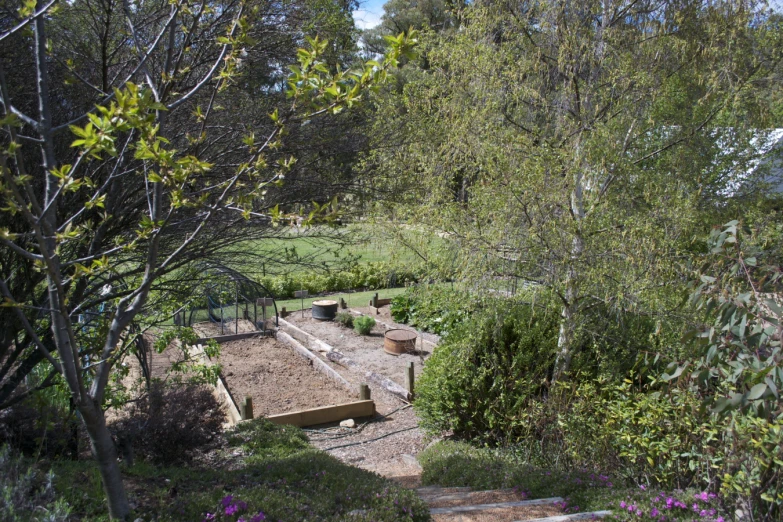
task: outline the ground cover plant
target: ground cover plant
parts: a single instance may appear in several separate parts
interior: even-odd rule
[[[159,521],[230,520],[234,522],[241,518],[292,522],[306,519],[338,522],[343,520],[410,521],[425,521],[429,519],[427,508],[414,492],[406,490],[375,474],[347,465],[309,445],[303,431],[291,426],[278,426],[261,418],[241,424],[226,434],[227,445],[210,460],[185,466],[157,466],[145,461],[138,461],[132,467],[123,469],[124,479],[133,486],[130,490],[132,501],[138,506],[134,514],[146,520],[152,517]],[[55,462],[55,488],[71,506],[74,515],[91,520],[106,520],[105,503],[100,486],[100,479],[92,463],[60,461]]]
[[[428,448],[418,456],[423,467],[422,484],[436,484],[448,487],[468,486],[478,490],[511,488],[521,492],[530,499],[557,496],[564,497],[562,507],[566,513],[610,510],[613,514],[607,520],[658,522],[662,520],[685,521],[724,522],[731,519],[725,500],[717,494],[697,489],[662,489],[654,485],[634,484],[614,475],[607,475],[591,468],[582,468],[566,471],[532,466],[509,449],[478,448],[465,442],[442,441]]]
[[[345,311],[337,313],[334,320],[338,323],[345,327],[349,328],[353,328],[354,321],[354,317],[352,313]]]
[[[372,329],[376,324],[375,319],[369,316],[359,316],[354,319],[354,330],[358,333],[362,335],[369,335]]]

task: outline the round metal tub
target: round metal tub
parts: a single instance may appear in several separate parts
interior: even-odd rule
[[[312,302],[312,318],[319,320],[333,320],[335,317],[338,309],[338,305],[337,301],[331,300],[320,300]]]
[[[385,332],[384,337],[384,351],[389,354],[398,355],[405,353],[415,353],[417,333],[413,331],[402,329],[392,329]]]

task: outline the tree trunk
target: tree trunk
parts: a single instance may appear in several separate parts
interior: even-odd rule
[[[559,381],[570,368],[572,353],[573,336],[575,329],[575,323],[576,307],[573,299],[568,294],[575,294],[570,285],[566,293],[568,303],[563,305],[561,313],[556,362],[553,376],[552,383]]]
[[[80,409],[85,427],[90,439],[92,452],[99,468],[111,518],[124,521],[129,519],[130,513],[130,508],[123,484],[115,446],[105,422],[104,414],[100,407],[94,404]]]

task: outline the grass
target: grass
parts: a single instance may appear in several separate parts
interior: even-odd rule
[[[321,266],[325,263],[332,264],[344,260],[352,259],[361,264],[377,262],[408,262],[414,260],[414,254],[406,249],[396,247],[392,241],[365,225],[352,225],[342,229],[321,231],[317,228],[299,232],[294,229],[283,238],[271,238],[257,241],[251,247],[258,252],[264,252],[277,259],[290,261],[282,271],[278,268],[273,270],[277,272],[292,274],[311,270],[313,265]],[[338,239],[344,239],[345,245],[329,239],[330,235]],[[303,265],[294,261],[306,261]]]
[[[247,519],[263,511],[266,520],[287,522],[300,520],[339,521],[375,520],[384,522],[401,520],[418,521],[429,520],[427,508],[413,491],[406,490],[375,474],[345,464],[308,444],[306,437],[300,429],[289,426],[275,426],[262,418],[240,424],[228,437],[230,446],[222,460],[213,465],[170,467],[158,467],[142,462],[123,472],[131,502],[136,506],[133,519],[165,521],[202,521],[208,513],[214,513],[232,505],[239,509],[239,513],[217,519],[235,521],[239,515]],[[106,508],[97,470],[92,462],[55,461],[56,489],[70,504],[76,516],[85,520],[107,520]],[[245,455],[238,459],[229,455],[239,450]]]
[[[345,300],[349,307],[360,307],[367,306],[369,301],[375,293],[379,293],[379,299],[392,298],[405,292],[407,288],[392,288],[389,289],[347,293],[338,293],[327,296],[308,297],[303,300],[304,304],[304,309],[310,308],[313,301],[326,299],[330,299],[338,301],[341,297]],[[278,311],[285,307],[287,311],[297,311],[302,309],[302,299],[291,299],[289,300],[280,300],[276,301]]]
[[[533,467],[518,458],[509,450],[474,447],[465,442],[441,441],[431,446],[419,454],[418,458],[423,468],[422,481],[423,485],[437,485],[445,487],[469,486],[475,490],[512,488],[522,492],[529,498],[561,497],[565,499],[564,508],[565,512],[577,512],[609,510],[613,512],[612,519],[634,521],[658,521],[660,515],[665,515],[667,521],[691,520],[695,518],[706,522],[730,518],[721,510],[720,501],[716,496],[694,490],[665,491],[649,485],[635,485],[620,478],[602,474],[596,470],[552,471]]]

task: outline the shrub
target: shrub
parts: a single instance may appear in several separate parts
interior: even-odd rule
[[[494,442],[513,440],[523,428],[517,412],[527,405],[532,398],[541,394],[554,362],[557,336],[557,315],[544,310],[536,311],[531,305],[518,305],[508,309],[501,305],[488,307],[484,314],[472,321],[465,323],[437,347],[425,366],[417,386],[416,410],[420,417],[422,427],[429,432],[452,431],[458,436],[475,437]]]
[[[336,314],[335,321],[344,326],[348,328],[353,328],[354,322],[354,316],[350,312],[344,311]]]
[[[58,408],[44,401],[27,400],[0,411],[0,444],[8,444],[15,450],[27,456],[39,456],[56,457],[75,453],[77,445],[77,431],[78,421],[74,415],[70,415]]]
[[[356,265],[349,270],[321,274],[310,272],[300,272],[278,276],[267,276],[262,278],[260,282],[278,299],[284,299],[293,298],[295,291],[303,289],[314,295],[329,292],[339,292],[357,289],[375,290],[384,288],[405,286],[419,281],[423,274],[423,269],[396,266],[388,263],[380,262]]]
[[[27,465],[21,457],[15,456],[9,446],[3,445],[0,449],[0,519],[8,522],[37,521],[56,522],[69,520],[70,510],[68,504],[62,499],[57,499],[53,485],[54,475],[50,472],[42,477],[38,470],[31,466]]]
[[[362,335],[368,335],[376,324],[376,322],[374,318],[367,316],[361,316],[354,319],[354,328],[356,332]]]
[[[158,464],[169,464],[188,460],[194,452],[211,442],[220,431],[225,420],[225,414],[222,407],[211,390],[205,386],[184,385],[173,387],[167,387],[160,383],[153,383],[149,392],[130,406],[125,416],[111,426],[120,441],[127,441],[133,449],[147,459]]]

